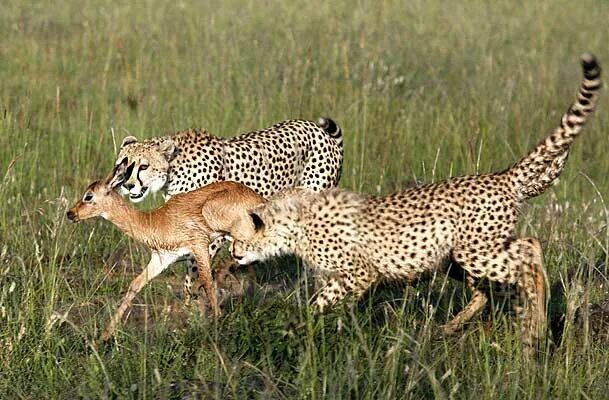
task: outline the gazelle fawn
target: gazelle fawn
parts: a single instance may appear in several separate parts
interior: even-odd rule
[[[102,341],[110,338],[135,297],[148,282],[156,277],[171,264],[191,254],[195,257],[198,267],[198,286],[203,287],[215,316],[220,315],[210,264],[210,256],[208,247],[213,240],[224,233],[240,232],[244,229],[251,229],[248,225],[240,226],[240,221],[246,221],[248,211],[263,203],[264,199],[254,191],[239,183],[227,181],[213,183],[191,192],[177,194],[159,208],[148,212],[137,210],[114,190],[123,182],[121,178],[129,168],[123,164],[117,166],[111,175],[103,180],[95,182],[88,186],[81,200],[67,212],[67,217],[74,222],[100,216],[110,221],[130,237],[148,246],[152,252],[151,258],[147,266],[132,282],[117,311],[102,334]]]

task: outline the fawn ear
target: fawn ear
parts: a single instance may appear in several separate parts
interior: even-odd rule
[[[263,221],[258,214],[257,214],[253,212],[249,212],[250,217],[254,226],[255,232],[257,233],[263,230],[265,226],[264,222]]]
[[[176,150],[176,145],[174,141],[170,139],[164,139],[158,146],[159,150],[168,161],[172,160],[173,159],[177,149]]]
[[[121,144],[121,149],[130,144],[137,142],[137,138],[133,136],[128,136],[124,138]]]

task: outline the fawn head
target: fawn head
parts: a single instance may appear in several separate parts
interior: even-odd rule
[[[73,222],[77,222],[99,216],[107,218],[107,212],[111,209],[116,206],[117,201],[121,201],[123,199],[113,190],[117,187],[121,185],[130,174],[129,167],[125,162],[117,165],[109,176],[102,180],[96,181],[90,184],[85,191],[82,198],[67,212],[67,218]]]

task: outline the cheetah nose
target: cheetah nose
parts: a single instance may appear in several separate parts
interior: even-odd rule
[[[134,188],[135,186],[135,184],[133,183],[127,183],[123,185],[127,190],[130,190]]]

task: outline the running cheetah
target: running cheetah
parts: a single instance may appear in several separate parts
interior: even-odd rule
[[[308,265],[322,275],[322,287],[315,300],[315,305],[320,311],[351,293],[359,297],[375,282],[383,278],[409,282],[437,271],[446,271],[446,265],[453,261],[464,270],[466,283],[473,295],[469,304],[442,328],[445,334],[453,334],[488,302],[487,294],[478,284],[483,280],[515,285],[526,303],[521,312],[523,319],[523,341],[526,353],[531,353],[544,335],[546,320],[546,279],[540,243],[536,238],[518,238],[514,236],[521,205],[527,199],[539,195],[555,182],[563,169],[571,145],[597,104],[602,83],[600,77],[601,69],[593,55],[582,56],[583,78],[576,99],[562,117],[560,125],[530,153],[512,167],[502,172],[484,175],[456,177],[443,182],[413,187],[391,195],[379,197],[337,189],[318,194],[304,189],[280,195],[252,211],[248,217],[256,230],[253,236],[241,237],[236,234],[232,249],[233,256],[241,265],[281,254],[293,253],[303,258]]]

